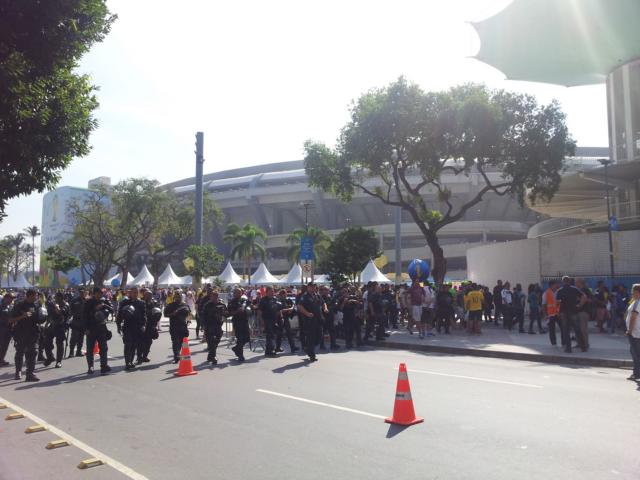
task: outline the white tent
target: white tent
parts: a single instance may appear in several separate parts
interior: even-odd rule
[[[290,270],[289,272],[280,282],[284,284],[291,285],[299,285],[302,280],[302,269],[300,265],[296,263]]]
[[[149,271],[145,264],[139,273],[130,284],[130,285],[134,286],[153,285],[154,281],[154,277]]]
[[[185,275],[187,276],[179,277],[180,281],[180,285],[183,285],[188,286],[192,285],[193,280],[192,276],[189,275]]]
[[[230,262],[228,262],[224,270],[218,277],[223,284],[240,284],[242,281],[241,277],[236,273],[232,266]]]
[[[202,280],[202,284],[204,285],[209,284],[214,285],[217,277],[215,276],[209,276],[211,277],[203,277]]]
[[[117,278],[119,281],[120,279],[120,286],[122,283],[122,273],[119,273],[104,281],[104,286],[112,286],[112,281]],[[132,274],[128,271],[127,281],[127,285],[131,285],[135,279]]]
[[[361,273],[360,278],[361,283],[365,284],[369,282],[374,281],[380,283],[394,283],[385,276],[385,275],[381,273],[372,260],[370,261]]]
[[[331,282],[327,275],[321,274],[323,275],[314,275],[314,283],[319,284],[330,284]]]
[[[173,270],[170,264],[168,264],[164,271],[158,278],[158,286],[166,286],[181,285],[182,283],[181,277],[177,276]]]
[[[264,285],[277,284],[281,282],[269,272],[265,264],[261,263],[250,279],[252,285]]]
[[[16,279],[14,280],[12,275],[2,277],[0,281],[0,286],[4,288],[18,289],[22,289],[31,288],[32,286],[27,280],[24,273],[19,273]]]

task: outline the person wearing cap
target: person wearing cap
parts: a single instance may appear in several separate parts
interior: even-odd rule
[[[139,291],[137,287],[132,287],[129,291],[128,298],[122,301],[119,306],[116,321],[118,333],[122,333],[122,337],[124,345],[125,369],[130,371],[135,369],[134,359],[141,343],[145,332],[147,321],[147,310],[145,302],[139,298]]]
[[[46,306],[48,314],[48,320],[44,332],[44,347],[46,355],[44,366],[49,366],[54,360],[53,349],[55,340],[56,353],[55,358],[55,368],[61,368],[64,351],[64,345],[67,328],[67,323],[70,317],[69,306],[65,300],[62,292],[57,292],[54,297],[53,301],[47,302]]]
[[[71,329],[69,343],[69,357],[75,356],[79,357],[82,356],[82,349],[85,331],[84,326],[85,322],[84,317],[84,307],[87,300],[87,293],[84,288],[80,288],[78,292],[78,296],[72,299],[70,303],[71,320],[70,329]]]
[[[182,296],[180,290],[174,290],[172,301],[167,304],[164,310],[164,315],[169,318],[169,331],[171,339],[174,363],[178,363],[182,343],[184,338],[188,338],[189,334],[188,329],[188,319],[191,313],[188,305],[182,301]]]
[[[280,289],[276,299],[276,304],[278,312],[276,322],[276,329],[275,349],[276,353],[285,351],[281,348],[283,336],[286,336],[290,349],[291,353],[296,353],[298,349],[295,344],[295,340],[291,326],[290,319],[294,313],[294,305],[292,301],[287,298],[287,293],[285,289]]]
[[[99,344],[100,356],[101,374],[106,375],[111,369],[108,363],[108,340],[110,337],[110,333],[106,325],[106,320],[109,313],[113,313],[113,309],[103,296],[101,288],[95,287],[93,290],[93,297],[89,298],[85,303],[84,310],[84,315],[87,351],[86,356],[88,368],[87,374],[94,374],[94,357],[93,350],[95,343]]]
[[[242,289],[236,287],[233,291],[233,297],[228,303],[228,313],[232,318],[232,323],[236,338],[236,344],[232,349],[240,362],[246,360],[243,354],[244,346],[250,339],[250,333],[248,321],[249,313],[251,310],[251,305],[248,299],[243,293]]]
[[[0,304],[0,367],[8,366],[10,364],[5,359],[5,357],[13,335],[11,323],[11,314],[13,306],[13,302],[14,298],[12,293],[5,293]]]
[[[202,308],[202,322],[207,343],[208,349],[208,355],[207,360],[213,365],[217,364],[217,360],[216,355],[217,347],[223,335],[223,331],[222,327],[227,313],[226,305],[219,299],[219,294],[217,290],[209,288],[208,291],[207,300]]]
[[[30,289],[26,293],[24,300],[16,304],[12,310],[11,321],[14,327],[15,351],[15,379],[20,381],[23,360],[26,360],[26,376],[25,380],[28,382],[36,382],[40,380],[34,375],[40,329],[38,324],[37,299],[37,294],[35,290]]]

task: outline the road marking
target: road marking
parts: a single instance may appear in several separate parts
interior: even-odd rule
[[[134,480],[149,480],[148,478],[140,474],[112,458],[98,451],[65,432],[50,424],[33,414],[24,409],[19,407],[12,403],[0,398],[0,402],[2,402],[12,409],[21,413],[35,422],[43,426],[52,433],[89,454],[91,456],[99,459],[124,475]]]
[[[380,419],[384,419],[388,417],[384,417],[386,416],[371,413],[327,403],[294,396],[280,393],[272,391],[261,389],[255,390],[258,392],[298,401],[314,405],[321,406],[338,410],[370,417]]]
[[[408,372],[415,373],[420,373],[441,376],[464,379],[494,383],[510,385],[532,388],[544,388],[539,385],[529,384],[514,382],[492,379],[477,377],[458,375],[431,371],[421,370],[408,369]]]

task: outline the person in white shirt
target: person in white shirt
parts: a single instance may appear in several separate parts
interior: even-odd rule
[[[428,283],[425,283],[423,289],[425,293],[423,300],[423,317],[426,321],[425,329],[426,331],[426,336],[435,336],[435,333],[433,332],[434,326],[434,321],[435,299],[435,295],[431,287]]]
[[[630,350],[633,362],[633,373],[628,379],[636,382],[640,381],[640,320],[639,316],[640,308],[640,284],[634,284],[632,288],[632,299],[630,303],[625,316],[626,330],[626,335],[628,336],[630,345]]]

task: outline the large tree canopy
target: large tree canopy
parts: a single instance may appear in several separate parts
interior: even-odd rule
[[[425,92],[401,78],[385,88],[375,89],[361,96],[351,107],[351,119],[343,129],[335,150],[311,140],[305,143],[305,167],[311,186],[330,192],[345,201],[350,201],[355,193],[363,193],[379,199],[385,204],[399,206],[408,212],[421,231],[433,255],[433,276],[441,282],[446,272],[446,261],[436,233],[443,227],[459,220],[488,193],[514,196],[521,204],[527,195],[533,203],[540,198],[549,200],[558,189],[565,156],[573,154],[575,147],[565,123],[565,116],[557,102],[540,106],[532,96],[491,89],[481,85],[469,84],[441,92]],[[443,182],[444,175],[477,175],[479,186],[463,197],[456,198]],[[438,194],[436,200],[429,202],[426,196],[427,187]]]
[[[80,58],[95,43],[101,41],[108,32],[115,17],[108,11],[105,0],[0,0],[0,216],[9,199],[20,195],[52,188],[57,184],[62,170],[76,157],[87,155],[90,149],[89,134],[97,125],[91,113],[99,106],[89,76],[74,73]]]

